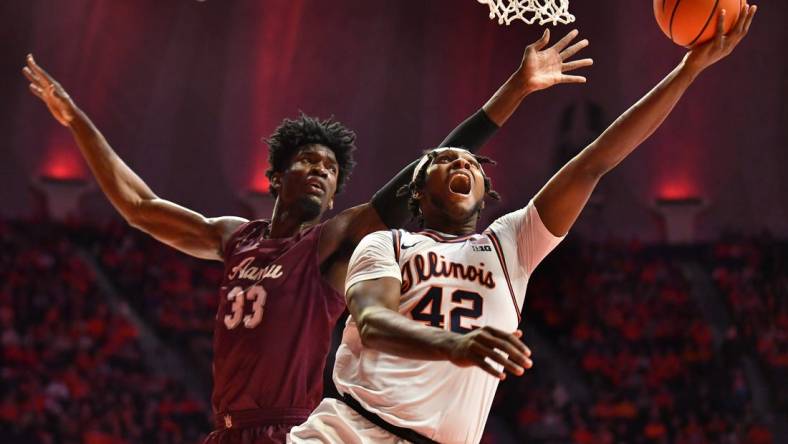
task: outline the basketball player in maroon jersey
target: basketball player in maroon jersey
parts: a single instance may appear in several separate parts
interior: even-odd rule
[[[370,202],[346,210],[321,223],[322,215],[333,206],[334,195],[341,190],[353,167],[354,133],[334,121],[302,116],[295,120],[284,120],[269,140],[270,188],[276,200],[271,220],[248,221],[238,217],[209,218],[159,197],[117,156],[103,136],[60,85],[29,56],[23,72],[30,82],[31,92],[44,101],[57,121],[69,128],[102,190],[128,223],[172,247],[195,257],[224,261],[225,269],[214,333],[214,384],[212,402],[217,430],[208,437],[207,443],[283,443],[290,426],[302,423],[321,400],[323,370],[333,327],[345,308],[343,286],[349,258],[358,242],[367,234],[388,227],[398,227],[409,218],[407,199],[397,196],[397,190],[411,179],[415,161],[375,194]],[[438,146],[459,146],[475,151],[505,122],[528,94],[561,83],[584,83],[586,78],[563,73],[593,64],[590,59],[566,61],[589,43],[585,40],[571,44],[579,32],[572,31],[550,48],[548,30],[541,39],[528,46],[518,69],[479,111],[458,127]]]

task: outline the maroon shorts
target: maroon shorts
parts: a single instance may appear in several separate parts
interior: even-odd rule
[[[285,444],[287,434],[294,425],[289,424],[287,425],[271,425],[242,428],[236,428],[216,430],[209,434],[202,444]]]

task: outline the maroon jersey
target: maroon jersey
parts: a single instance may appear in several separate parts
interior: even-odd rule
[[[313,226],[289,238],[265,239],[264,234],[270,221],[252,221],[240,227],[227,243],[225,250],[225,268],[214,332],[214,352],[213,365],[214,387],[211,401],[216,414],[263,408],[266,422],[270,424],[299,424],[305,420],[322,398],[324,366],[330,347],[332,329],[345,307],[344,298],[321,275],[318,256],[318,246],[323,224]]]

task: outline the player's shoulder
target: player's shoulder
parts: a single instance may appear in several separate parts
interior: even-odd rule
[[[363,255],[364,250],[373,255],[372,250],[378,253],[393,254],[398,261],[403,252],[412,246],[418,244],[422,244],[422,241],[431,239],[422,233],[413,232],[403,229],[388,229],[373,232],[365,236],[356,248],[356,255]]]
[[[260,220],[255,220],[247,221],[238,226],[228,239],[225,247],[226,255],[232,254],[237,247],[258,241],[263,238],[266,230],[270,224],[270,220],[258,219]]]
[[[484,231],[485,233],[494,232],[499,233],[508,229],[515,229],[521,225],[524,222],[534,218],[534,217],[539,218],[538,213],[535,207],[532,199],[525,207],[506,213],[495,219]]]
[[[397,230],[378,230],[365,235],[360,244],[367,243],[372,243],[384,240],[392,241],[390,240],[394,238],[394,232]]]

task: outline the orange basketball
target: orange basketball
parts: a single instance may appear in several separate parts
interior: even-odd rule
[[[689,47],[702,43],[712,39],[716,30],[716,21],[720,10],[725,9],[726,13],[724,27],[726,34],[735,24],[745,0],[653,0],[654,12],[658,23],[663,32],[675,43],[682,46]]]

